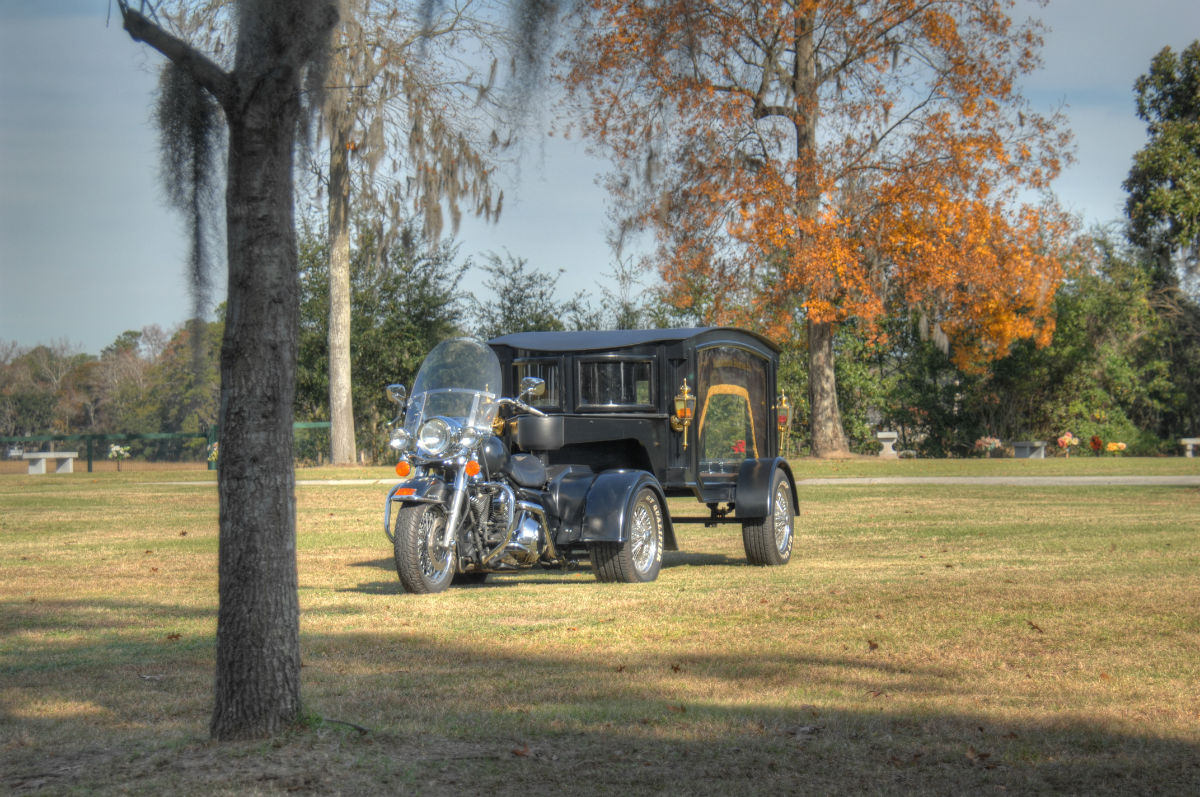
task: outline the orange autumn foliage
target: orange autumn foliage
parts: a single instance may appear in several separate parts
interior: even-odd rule
[[[566,86],[586,110],[582,130],[615,163],[608,184],[627,229],[652,231],[658,243],[656,261],[671,303],[710,323],[740,324],[783,339],[799,320],[825,324],[858,317],[869,326],[899,305],[938,324],[953,342],[955,359],[963,366],[1002,355],[1021,337],[1047,342],[1054,329],[1050,312],[1069,240],[1070,222],[1053,204],[1031,204],[1029,198],[1046,189],[1070,153],[1060,118],[1033,113],[1016,89],[1019,79],[1035,67],[1041,42],[1036,24],[1018,25],[1012,20],[1013,0],[586,0],[578,13],[579,35],[563,59]]]

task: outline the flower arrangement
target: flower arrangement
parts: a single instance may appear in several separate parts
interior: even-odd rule
[[[1106,447],[1106,449],[1109,453],[1118,454],[1126,449],[1127,445],[1123,442],[1109,442]]]
[[[1094,454],[1100,455],[1104,447],[1104,444],[1101,438],[1097,435],[1093,435],[1090,440],[1089,445]]]
[[[118,471],[121,471],[121,462],[130,457],[130,448],[127,446],[123,446],[116,444],[111,444],[107,457],[108,459],[116,461]]]
[[[975,450],[983,453],[988,454],[997,449],[1002,445],[1001,441],[997,438],[992,436],[985,436],[978,439],[974,445]]]
[[[1069,457],[1071,448],[1079,445],[1080,440],[1068,431],[1057,439],[1057,444],[1059,448],[1064,450],[1066,456]]]
[[[219,456],[219,442],[213,442],[209,447],[209,452],[206,460],[210,463],[217,463]]]

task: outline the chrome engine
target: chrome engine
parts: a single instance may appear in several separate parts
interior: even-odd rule
[[[540,542],[544,535],[541,524],[529,512],[522,510],[518,515],[515,532],[511,540],[506,547],[506,555],[511,556],[519,564],[535,564],[541,556],[541,549]]]
[[[472,510],[482,531],[487,551],[481,558],[481,568],[487,570],[515,569],[536,564],[546,554],[552,559],[557,557],[548,537],[544,512],[538,505],[518,500],[512,488],[505,483],[487,482],[477,485],[472,501]]]

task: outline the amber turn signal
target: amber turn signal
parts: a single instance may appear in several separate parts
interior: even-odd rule
[[[473,460],[471,460],[466,463],[465,470],[468,477],[476,477],[481,471],[480,462]]]
[[[409,462],[402,460],[396,464],[395,469],[396,474],[401,478],[405,478],[409,476],[411,472],[411,466]]]

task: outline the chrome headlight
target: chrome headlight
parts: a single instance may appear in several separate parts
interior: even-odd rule
[[[431,457],[440,457],[444,455],[455,441],[455,430],[449,422],[441,418],[434,418],[424,422],[419,429],[416,442],[418,451],[424,455]]]
[[[411,441],[411,436],[404,428],[397,428],[392,431],[389,442],[389,446],[395,450],[400,451],[406,450],[410,447]]]
[[[462,429],[458,437],[458,441],[463,449],[468,450],[472,449],[477,445],[481,438],[479,432],[472,428],[468,427]]]

